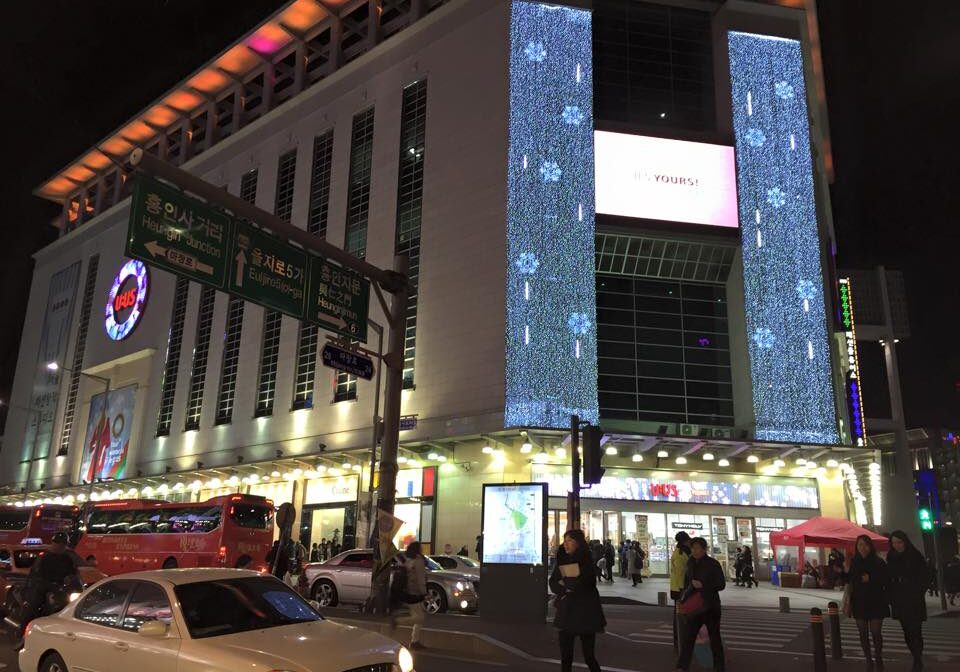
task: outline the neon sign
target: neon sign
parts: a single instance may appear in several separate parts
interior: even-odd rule
[[[851,427],[854,443],[858,446],[866,446],[866,430],[860,385],[859,362],[855,331],[854,313],[850,278],[840,278],[839,283],[840,307],[840,314],[846,345],[847,371],[845,375],[848,406],[851,416]]]
[[[143,313],[148,294],[148,273],[146,265],[137,260],[129,260],[121,268],[113,282],[105,308],[105,328],[108,335],[112,340],[119,341],[129,336],[137,325]]]

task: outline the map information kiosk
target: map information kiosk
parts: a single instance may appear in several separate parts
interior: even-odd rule
[[[511,484],[483,484],[481,582],[483,586],[484,596],[480,614],[482,618],[500,622],[544,623],[547,613],[547,530],[548,496],[546,483],[515,483]]]

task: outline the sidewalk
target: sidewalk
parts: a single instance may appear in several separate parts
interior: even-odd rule
[[[808,612],[810,608],[818,607],[826,613],[829,601],[842,602],[843,594],[841,590],[782,588],[773,586],[768,582],[761,581],[759,587],[747,588],[737,586],[732,582],[728,582],[726,589],[721,593],[722,604],[727,607],[780,610],[779,597],[789,597],[791,611],[803,611]],[[606,604],[622,604],[637,603],[655,606],[658,604],[658,593],[663,592],[669,596],[669,580],[664,578],[645,578],[641,584],[634,588],[630,579],[621,578],[617,576],[612,584],[598,583],[602,601]],[[939,599],[928,595],[927,600],[928,615],[933,616],[943,615]],[[960,607],[947,608],[951,612],[960,612]]]

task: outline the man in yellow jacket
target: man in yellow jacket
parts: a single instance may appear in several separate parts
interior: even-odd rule
[[[670,596],[674,603],[673,634],[674,651],[679,651],[678,634],[678,621],[680,617],[676,610],[676,603],[684,589],[685,576],[690,555],[690,535],[684,531],[680,531],[675,536],[676,546],[672,554],[670,564]]]

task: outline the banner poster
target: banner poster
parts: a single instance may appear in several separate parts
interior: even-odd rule
[[[649,576],[651,573],[650,567],[654,545],[653,540],[649,533],[648,520],[648,515],[635,514],[635,521],[637,533],[637,540],[640,544],[646,555],[644,559],[644,565],[641,572],[642,576]]]
[[[85,442],[84,455],[80,472],[80,479],[89,483],[97,479],[105,480],[109,479],[118,480],[124,478],[130,442],[137,386],[136,384],[110,391],[108,401],[106,393],[95,395],[91,399]]]
[[[50,371],[47,364],[56,363],[62,366],[66,357],[72,317],[80,271],[80,262],[78,261],[52,275],[40,338],[36,369],[24,440],[23,455],[28,459],[42,459],[49,456],[53,437],[54,424],[59,398],[62,369]]]

